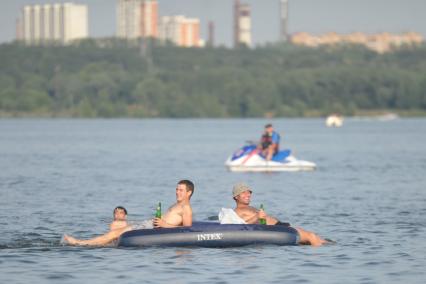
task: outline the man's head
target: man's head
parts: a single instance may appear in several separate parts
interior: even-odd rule
[[[113,214],[113,216],[115,221],[119,221],[126,220],[127,216],[127,211],[124,207],[120,206],[118,206],[114,209]]]
[[[182,200],[187,198],[189,200],[191,197],[195,189],[194,186],[193,182],[192,182],[189,180],[182,180],[178,182],[176,190],[176,195],[177,201],[182,201]]]
[[[272,124],[268,123],[270,124],[266,124],[265,127],[265,132],[270,133],[272,133],[274,129],[273,128]]]
[[[232,193],[233,197],[234,200],[238,203],[242,203],[248,205],[250,204],[250,200],[252,192],[251,188],[247,185],[244,183],[238,183],[234,185]]]

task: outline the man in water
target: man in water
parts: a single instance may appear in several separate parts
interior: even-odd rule
[[[154,218],[153,222],[154,228],[171,228],[183,226],[192,226],[192,208],[190,204],[190,199],[194,191],[194,185],[191,181],[187,180],[182,180],[177,184],[176,191],[176,203],[169,208],[163,218]]]
[[[110,231],[117,229],[126,227],[128,225],[127,222],[127,211],[124,207],[120,206],[118,206],[114,209],[113,214],[113,221],[110,225]]]
[[[248,224],[258,224],[260,219],[265,219],[267,225],[281,225],[290,226],[290,223],[283,223],[273,217],[266,214],[263,210],[259,210],[255,208],[250,206],[251,197],[252,191],[246,184],[242,183],[237,183],[233,188],[233,198],[236,203],[235,213]],[[307,244],[315,246],[320,246],[327,242],[314,233],[305,230],[301,228],[295,228],[299,234],[300,238],[299,244]]]
[[[268,162],[271,160],[273,155],[278,152],[279,148],[280,139],[280,135],[278,133],[274,131],[272,124],[267,124],[266,126],[265,124],[265,129],[260,142],[258,146],[258,149],[262,151],[262,154]]]
[[[176,203],[170,207],[164,216],[160,218],[155,218],[150,222],[144,222],[149,224],[143,226],[144,229],[159,228],[170,228],[184,226],[192,226],[192,209],[190,203],[190,199],[194,191],[194,184],[188,180],[182,180],[178,182],[176,189]],[[64,241],[71,245],[104,246],[116,240],[125,232],[141,228],[140,226],[133,226],[125,224],[127,225],[123,227],[111,227],[111,230],[106,234],[87,240],[82,240],[76,239],[71,236],[64,235]]]

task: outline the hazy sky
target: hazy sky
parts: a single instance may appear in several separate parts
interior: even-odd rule
[[[358,31],[368,33],[387,32],[398,33],[409,31],[415,31],[421,33],[426,39],[426,0],[289,0],[289,33],[304,31],[316,34],[328,32],[348,33]],[[115,32],[115,12],[116,0],[2,0],[0,14],[0,43],[12,41],[15,37],[15,23],[24,4],[38,4],[64,2],[70,2],[87,4],[89,8],[89,33],[91,37],[98,37],[113,36]],[[233,0],[159,0],[159,9],[160,16],[181,14],[190,17],[197,17],[201,19],[202,38],[206,39],[208,21],[212,20],[215,24],[215,44],[224,44],[230,46],[232,42],[232,14]],[[260,44],[276,41],[279,37],[279,0],[241,0],[241,2],[250,4],[252,9],[252,37],[254,44]]]

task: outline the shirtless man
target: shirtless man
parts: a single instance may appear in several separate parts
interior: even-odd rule
[[[176,198],[177,202],[169,208],[162,218],[156,218],[152,220],[152,223],[155,228],[170,228],[182,226],[192,226],[192,209],[189,202],[194,190],[194,184],[188,180],[182,180],[178,182],[176,189]],[[115,228],[103,235],[87,240],[79,240],[67,235],[64,236],[64,241],[71,245],[104,246],[119,238],[124,232],[130,231],[136,229],[132,226],[126,225],[127,226]],[[149,229],[151,227],[145,227],[145,229]]]
[[[127,222],[127,211],[124,207],[120,206],[118,206],[114,209],[113,214],[113,221],[110,225],[110,231],[121,228],[125,227],[128,225]]]
[[[258,224],[260,219],[266,219],[266,225],[285,225],[289,226],[290,224],[281,222],[275,218],[266,214],[263,210],[259,210],[255,208],[250,206],[251,197],[252,191],[246,184],[240,183],[233,186],[233,198],[236,202],[236,206],[235,211],[239,217],[243,219],[246,223],[251,224]],[[295,228],[299,234],[300,238],[299,244],[307,244],[315,246],[320,246],[327,242],[314,233],[305,230],[301,228]]]
[[[170,207],[162,218],[154,218],[153,223],[155,228],[171,228],[183,226],[192,226],[192,209],[190,203],[190,199],[194,191],[194,185],[191,181],[187,180],[182,180],[177,184],[176,191],[176,203]]]

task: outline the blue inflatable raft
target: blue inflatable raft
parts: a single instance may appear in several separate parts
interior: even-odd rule
[[[187,227],[171,228],[149,229],[145,229],[129,231],[125,233],[118,239],[118,247],[137,247],[160,246],[187,247],[232,247],[263,244],[282,245],[296,245],[299,240],[299,236],[296,230],[291,227],[279,225],[274,226],[260,225],[232,224],[222,224],[210,222],[194,222],[193,226]]]

